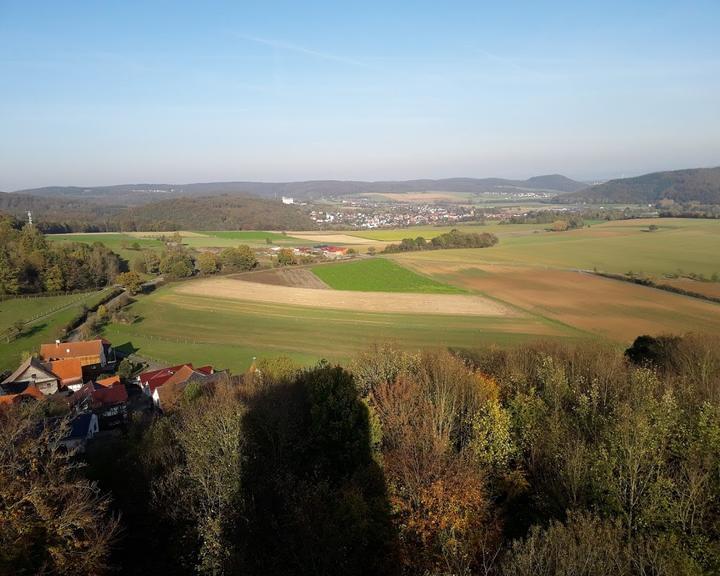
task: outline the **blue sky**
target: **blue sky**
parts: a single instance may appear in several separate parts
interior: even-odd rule
[[[64,1],[0,0],[0,191],[43,185],[94,185],[127,182],[180,182],[229,180],[372,179],[464,176],[522,177],[557,172],[584,179],[605,178],[682,167],[720,165],[720,1],[525,1],[299,2]]]

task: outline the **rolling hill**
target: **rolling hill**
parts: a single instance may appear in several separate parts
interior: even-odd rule
[[[32,211],[34,221],[45,231],[54,232],[82,231],[86,232],[148,230],[167,231],[182,229],[227,230],[252,229],[282,230],[295,229],[312,229],[316,227],[314,221],[297,207],[274,201],[237,195],[223,195],[208,197],[184,198],[171,198],[145,204],[141,206],[127,206],[104,204],[92,200],[67,197],[42,197],[16,193],[0,193],[0,213],[7,213],[25,221],[27,211]]]
[[[562,195],[553,200],[568,202],[640,204],[655,204],[663,200],[671,200],[682,204],[692,202],[703,204],[720,204],[720,167],[710,168],[689,169],[652,173],[636,177],[611,180],[602,184],[595,185],[578,192]]]
[[[397,193],[435,191],[474,193],[498,192],[509,193],[531,190],[554,192],[573,192],[583,189],[587,185],[556,174],[532,177],[526,180],[514,180],[498,178],[458,178],[368,182],[362,181],[323,180],[279,183],[255,182],[222,182],[179,184],[128,184],[94,187],[56,186],[22,190],[13,193],[47,198],[88,200],[103,204],[140,205],[168,198],[205,196],[224,194],[237,194],[276,199],[282,196],[291,196],[298,199],[311,199],[332,196],[347,196],[371,193]]]

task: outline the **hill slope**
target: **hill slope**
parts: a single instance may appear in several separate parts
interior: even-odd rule
[[[511,193],[515,191],[538,190],[560,192],[573,192],[583,189],[586,185],[561,175],[545,175],[523,180],[514,180],[498,178],[458,178],[368,182],[360,181],[321,180],[279,183],[255,182],[221,182],[182,184],[129,184],[95,187],[66,187],[56,186],[23,190],[16,192],[21,194],[53,198],[92,200],[99,203],[133,205],[140,205],[166,198],[203,196],[223,194],[238,194],[277,199],[281,196],[291,196],[298,199],[307,199],[370,193],[392,193],[438,191],[476,193],[491,192]]]
[[[238,230],[242,229],[265,230],[298,230],[313,229],[317,227],[312,219],[295,207],[272,201],[238,196],[223,195],[207,197],[169,199],[129,209],[116,220],[121,230],[167,230],[182,229],[205,230]]]
[[[635,203],[654,204],[662,200],[667,199],[680,203],[697,202],[704,204],[720,204],[720,167],[710,168],[691,169],[652,173],[632,178],[618,179],[590,187],[582,191],[561,196],[555,200],[570,202],[607,203]]]

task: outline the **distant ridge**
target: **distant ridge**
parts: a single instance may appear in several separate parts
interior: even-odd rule
[[[167,184],[147,183],[92,187],[54,186],[21,190],[11,193],[60,199],[82,199],[117,205],[140,205],[166,198],[204,196],[220,194],[238,194],[256,196],[262,198],[278,198],[283,195],[301,199],[310,199],[331,196],[344,196],[371,193],[398,193],[432,191],[475,193],[501,192],[510,193],[532,190],[562,193],[573,192],[583,189],[587,185],[558,174],[531,177],[525,181],[499,178],[467,178],[421,179],[401,181],[373,181],[318,180],[280,183],[258,182],[218,182],[179,184]]]
[[[560,196],[554,200],[566,202],[607,203],[655,204],[663,200],[670,200],[680,203],[697,202],[703,204],[720,204],[720,167],[656,172],[636,177],[611,180],[607,182],[589,187],[581,191]]]

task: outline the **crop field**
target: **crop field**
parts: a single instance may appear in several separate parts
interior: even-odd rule
[[[543,232],[547,226],[535,224],[516,224],[508,225],[496,223],[476,224],[463,223],[454,225],[440,226],[416,226],[405,228],[366,230],[347,233],[358,237],[385,242],[398,242],[405,238],[415,238],[419,236],[430,239],[455,229],[468,233],[475,232],[480,233],[487,232],[492,233],[501,238],[509,236],[533,234],[537,232]]]
[[[322,358],[332,361],[346,360],[358,351],[376,342],[392,342],[409,349],[446,346],[469,347],[489,343],[508,344],[541,337],[568,338],[584,338],[584,333],[546,319],[529,316],[478,316],[416,313],[410,314],[378,313],[247,301],[185,292],[180,289],[200,282],[189,282],[164,287],[149,295],[140,298],[130,309],[140,318],[133,325],[110,324],[103,334],[117,346],[135,350],[141,355],[164,362],[192,361],[199,363],[213,363],[237,372],[247,369],[254,357],[288,355],[303,363],[314,362]]]
[[[640,334],[682,333],[692,331],[720,332],[720,305],[639,285],[603,278],[590,274],[565,270],[540,269],[531,267],[488,264],[475,267],[464,267],[455,263],[423,260],[418,263],[403,255],[402,260],[405,265],[414,266],[447,282],[497,298],[530,314],[553,320],[586,332],[627,344]]]
[[[407,269],[390,260],[383,258],[373,258],[364,260],[328,265],[317,266],[312,268],[313,273],[332,289],[341,290],[385,292],[424,293],[450,294],[463,293],[462,289],[442,283]]]
[[[441,257],[433,251],[414,253],[408,258],[418,262],[423,260],[434,261],[441,259],[446,262],[469,266],[481,263],[502,263],[561,269],[579,269],[623,273],[630,271],[658,276],[677,272],[703,274],[708,277],[720,271],[720,220],[664,219],[607,222],[589,228],[557,233],[548,232],[526,235],[504,236],[496,247],[481,250],[465,249],[443,251]],[[660,226],[656,232],[648,232],[649,224]]]
[[[0,301],[0,371],[16,368],[21,359],[22,352],[36,352],[41,343],[54,341],[61,333],[61,329],[81,311],[83,305],[90,307],[102,299],[106,291],[81,294],[32,298],[16,298]],[[3,336],[17,320],[26,322],[23,335],[8,343]]]

